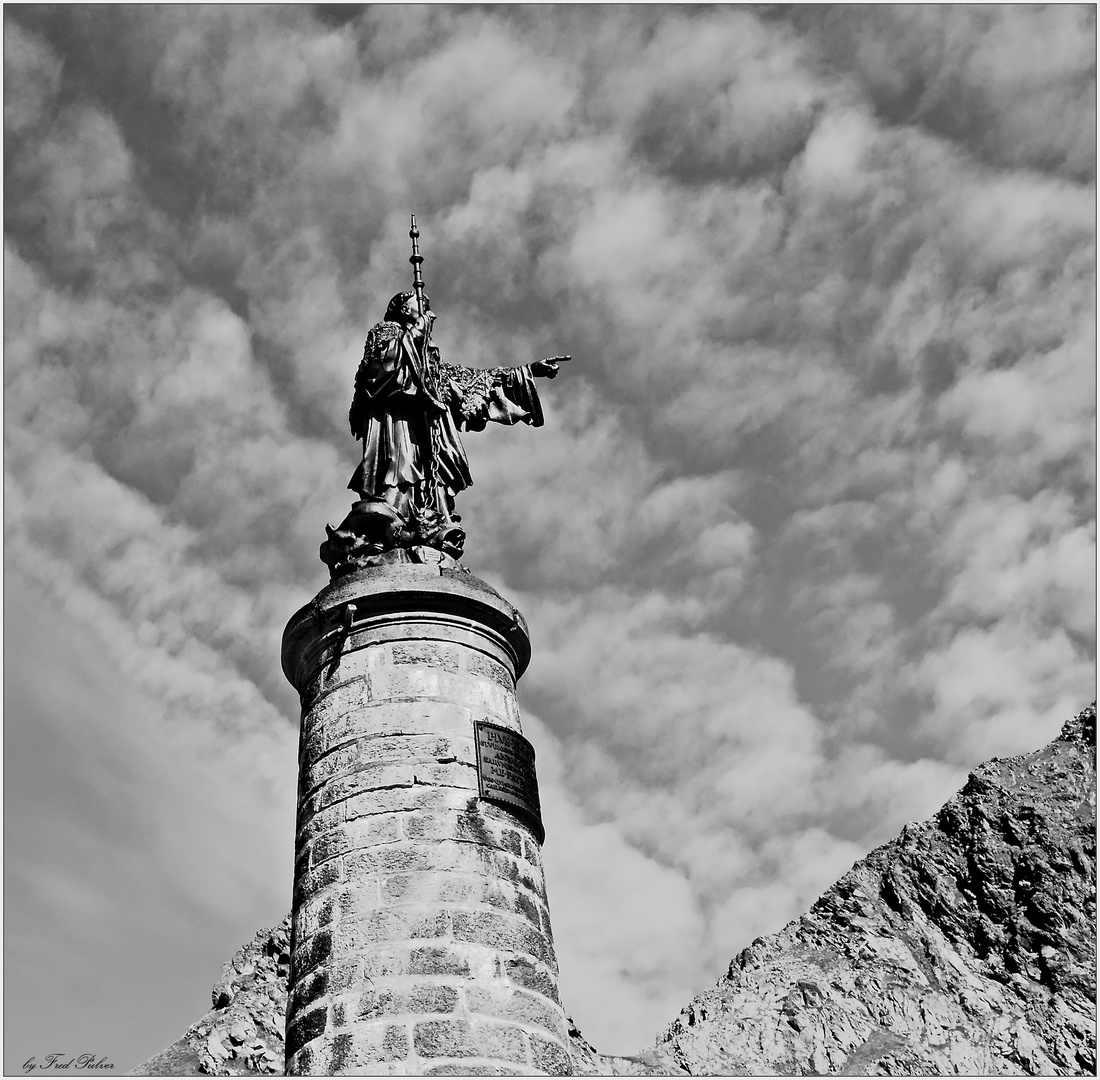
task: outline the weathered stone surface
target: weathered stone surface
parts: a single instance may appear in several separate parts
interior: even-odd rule
[[[1096,1065],[1095,709],[1094,705],[1066,723],[1059,738],[1033,754],[989,762],[975,770],[964,789],[926,823],[908,825],[897,839],[871,853],[822,896],[808,913],[776,934],[757,939],[733,960],[725,977],[684,1009],[651,1050],[627,1058],[599,1055],[571,1024],[570,1041],[576,1075],[1023,1075],[1095,1075]]]
[[[282,1075],[284,1071],[284,1032],[289,961],[290,920],[289,915],[275,929],[259,931],[250,943],[241,948],[225,966],[212,992],[213,1007],[174,1044],[137,1068],[134,1075],[167,1076],[229,1076]]]
[[[1062,1075],[1095,1074],[1095,792],[1095,711],[1094,706],[1066,724],[1060,737],[1034,754],[989,762],[973,772],[964,788],[927,822],[907,826],[898,838],[869,855],[823,895],[805,916],[768,938],[759,938],[737,956],[718,985],[692,1000],[658,1043],[691,1073],[749,1073],[877,1075]]]
[[[690,1074],[671,1055],[661,1049],[649,1048],[636,1055],[622,1056],[602,1055],[589,1044],[572,1020],[568,1018],[569,1049],[572,1062],[572,1076],[681,1076]]]

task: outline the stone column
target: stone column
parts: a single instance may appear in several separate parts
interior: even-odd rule
[[[570,1075],[570,1060],[540,854],[541,823],[519,805],[480,797],[476,726],[487,721],[479,737],[517,742],[508,732],[522,733],[514,686],[531,656],[523,617],[488,585],[465,572],[404,563],[340,577],[290,620],[283,638],[283,669],[302,699],[296,851],[286,1051],[287,1074]]]

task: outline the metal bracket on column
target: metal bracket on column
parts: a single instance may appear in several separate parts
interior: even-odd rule
[[[341,620],[340,635],[334,647],[328,673],[330,677],[337,671],[343,651],[348,639],[357,609],[355,603],[346,603],[344,607]]]

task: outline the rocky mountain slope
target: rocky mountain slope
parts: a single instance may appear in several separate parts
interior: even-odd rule
[[[275,928],[260,931],[223,966],[221,977],[212,990],[212,1009],[188,1029],[180,1040],[133,1071],[135,1075],[170,1076],[240,1076],[284,1074],[284,1035],[289,967],[290,915]]]
[[[711,990],[696,996],[660,1039],[657,1046],[692,1074],[1037,1075],[1095,1074],[1096,873],[1095,705],[1067,723],[1058,739],[1031,755],[991,761],[974,770],[965,787],[928,822],[907,826],[899,837],[860,861],[801,917],[773,936],[758,938],[733,960],[725,977]]]
[[[1096,827],[1095,705],[1066,723],[1059,738],[1033,754],[987,762],[972,773],[965,787],[934,816],[862,859],[801,917],[776,934],[757,939],[732,961],[724,978],[689,1004],[652,1047],[630,1058],[599,1055],[573,1027],[570,1036],[577,1075],[1094,1075],[1096,1070],[1095,999],[1096,943]],[[286,921],[273,931],[263,931],[228,964],[214,993],[214,1007],[175,1045],[140,1068],[143,1075],[244,1075],[281,1072],[288,930]]]

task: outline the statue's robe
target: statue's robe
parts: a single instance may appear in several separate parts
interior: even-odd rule
[[[355,381],[355,392],[349,417],[352,434],[363,440],[363,457],[348,486],[365,498],[383,499],[404,514],[410,505],[435,509],[449,518],[455,494],[473,483],[458,429],[482,430],[488,422],[542,426],[543,414],[529,366],[514,368],[474,369],[439,362],[438,351],[430,345],[425,359],[421,335],[395,322],[383,321],[370,330]],[[437,492],[428,491],[429,460],[435,459]]]

